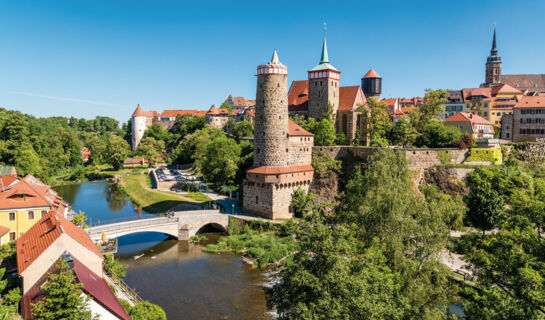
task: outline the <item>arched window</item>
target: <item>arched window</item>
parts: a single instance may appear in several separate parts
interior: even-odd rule
[[[256,194],[255,202],[256,200],[256,206],[258,203],[258,197]]]

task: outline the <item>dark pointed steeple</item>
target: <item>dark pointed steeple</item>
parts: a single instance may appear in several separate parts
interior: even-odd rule
[[[494,27],[493,40],[491,52],[491,56],[499,54],[498,53],[498,51],[496,45],[496,27]]]

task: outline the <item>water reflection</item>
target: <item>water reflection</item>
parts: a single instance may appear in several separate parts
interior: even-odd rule
[[[137,290],[143,298],[160,305],[165,309],[168,319],[254,319],[261,320],[272,319],[266,312],[264,293],[259,284],[263,284],[266,280],[260,271],[243,263],[238,255],[230,254],[206,254],[202,252],[202,246],[174,240],[165,240],[144,248],[142,234],[138,235],[130,235],[119,238],[119,257],[122,263],[129,265],[126,282]],[[155,241],[160,241],[161,237],[151,233],[145,233],[151,237],[146,241],[148,245]],[[220,234],[207,234],[209,239],[207,243],[215,242]]]
[[[122,210],[126,206],[129,201],[128,197],[125,194],[117,184],[113,183],[107,183],[106,185],[105,192],[106,200],[110,209],[114,212],[118,212]]]

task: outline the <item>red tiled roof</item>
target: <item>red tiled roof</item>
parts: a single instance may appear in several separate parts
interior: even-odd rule
[[[20,274],[29,266],[51,245],[64,233],[103,259],[103,257],[101,253],[83,229],[79,228],[60,214],[53,212],[49,212],[37,222],[26,232],[16,240],[18,273]]]
[[[5,191],[0,193],[0,208],[3,209],[21,208],[30,207],[49,207],[52,201],[48,201],[45,197],[34,189],[24,180],[20,180],[20,181],[12,185],[12,187]]]
[[[83,291],[92,296],[94,300],[115,315],[124,320],[130,320],[129,316],[116,297],[104,279],[97,275],[76,259],[73,260],[74,271],[78,282],[83,284]]]
[[[313,165],[302,165],[298,166],[284,166],[280,167],[270,166],[264,166],[250,169],[247,171],[248,173],[261,174],[286,174],[290,173],[303,172],[312,171],[314,170],[312,166]]]
[[[338,110],[357,110],[360,104],[366,104],[366,99],[360,86],[347,86],[345,87],[339,87],[339,106]]]
[[[489,121],[477,115],[469,113],[461,112],[459,112],[444,120],[444,122],[469,122],[472,124],[479,124],[492,125]]]
[[[147,159],[141,158],[126,158],[123,163],[124,165],[131,164],[147,164],[149,161]]]
[[[160,117],[175,117],[179,115],[182,116],[188,115],[189,116],[195,116],[197,117],[206,115],[207,111],[201,110],[165,110],[161,113]]]
[[[132,115],[134,117],[142,116],[147,117],[152,117],[156,115],[158,113],[154,111],[144,111],[140,108],[139,104]]]
[[[0,237],[6,234],[10,231],[10,228],[3,226],[0,225]]]
[[[0,178],[0,191],[9,189],[12,185],[19,181],[16,177],[9,175],[5,175],[1,177]]]
[[[298,111],[308,111],[308,80],[302,80],[300,81],[293,81],[288,94],[288,107],[289,111],[293,112]]]
[[[291,120],[289,120],[288,123],[288,135],[293,136],[314,136],[313,134],[307,131]]]
[[[519,100],[515,107],[516,109],[523,108],[545,108],[545,96],[524,96],[519,99]]]
[[[207,115],[219,115],[219,112],[217,108],[213,106],[208,110]]]
[[[250,100],[243,97],[232,97],[234,104],[234,106],[238,106],[247,107],[255,106],[255,100]]]
[[[501,85],[492,87],[492,95],[503,94],[522,94],[522,91],[519,90],[514,88],[508,84],[503,84]]]
[[[372,68],[364,75],[363,79],[364,78],[381,78],[379,74]]]
[[[392,99],[382,99],[381,101],[385,103],[389,106],[394,106],[396,102],[399,99],[395,98],[390,98]]]
[[[464,88],[463,91],[464,99],[466,99],[473,96],[483,96],[489,98],[492,96],[492,88]]]
[[[246,113],[253,117],[254,115],[255,117],[255,110],[246,110],[245,113]]]
[[[117,299],[104,279],[97,275],[76,259],[72,257],[72,271],[76,278],[76,282],[83,285],[82,291],[94,298],[92,299],[122,320],[130,320],[128,315]],[[57,273],[59,270],[55,262],[27,292],[22,298],[22,306],[21,310],[23,318],[28,319],[33,319],[32,310],[32,305],[43,299],[45,292],[41,289],[51,274]]]

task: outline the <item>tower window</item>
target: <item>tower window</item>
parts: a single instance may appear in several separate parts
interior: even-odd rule
[[[256,204],[258,204],[258,197],[257,194],[255,200]]]

